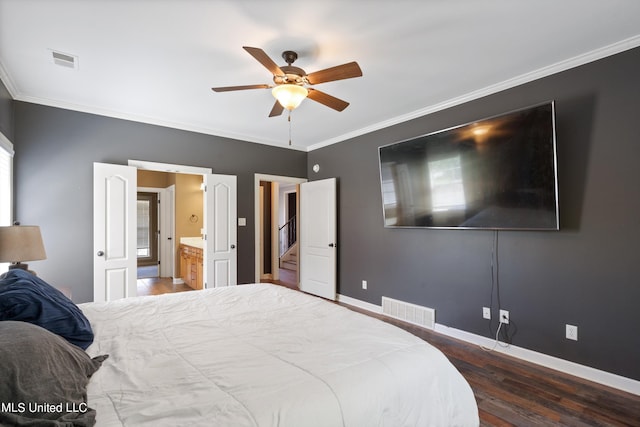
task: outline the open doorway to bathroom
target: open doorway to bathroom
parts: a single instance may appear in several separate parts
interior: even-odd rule
[[[180,243],[183,237],[196,239],[202,237],[203,206],[202,175],[138,169],[137,176],[138,186],[137,217],[137,295],[151,295],[194,290],[183,279],[186,274],[181,256]],[[201,268],[196,274],[202,274]]]
[[[172,200],[174,222],[170,228],[162,226],[163,214],[160,220],[160,231],[172,229],[175,234],[164,239],[160,233],[160,276],[188,283],[184,278],[186,272],[190,282],[205,287],[235,286],[237,282],[237,175],[213,174],[210,168],[150,162],[130,159],[127,165],[121,165],[95,162],[93,183],[94,193],[94,301],[104,301],[135,296],[137,260],[136,253],[136,194],[144,184],[137,174],[140,170],[165,173],[175,177],[176,183],[167,187],[159,186],[154,189],[172,195],[168,198],[161,197],[160,212],[166,211],[164,200]],[[192,268],[182,268],[180,254],[186,253],[179,250],[182,245],[195,247],[198,240],[201,257],[188,251],[189,261],[186,266]],[[182,192],[181,185],[182,177],[195,177],[193,186]],[[120,251],[108,259],[102,256],[109,245]],[[182,195],[198,200],[198,207],[182,200]],[[173,267],[166,276],[163,271],[168,265]],[[183,224],[188,224],[188,230],[180,231]],[[117,185],[117,191],[108,191],[113,185]],[[222,240],[225,247],[214,246]],[[105,237],[109,237],[112,241],[107,245]],[[163,250],[166,243],[170,250]],[[214,236],[204,240],[203,236]]]

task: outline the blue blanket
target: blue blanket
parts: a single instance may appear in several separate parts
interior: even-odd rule
[[[18,269],[12,269],[0,278],[0,320],[11,320],[28,322],[42,327],[64,338],[71,343],[85,349],[93,342],[94,336],[90,323],[79,308],[68,298],[59,291],[38,277],[24,270]]]

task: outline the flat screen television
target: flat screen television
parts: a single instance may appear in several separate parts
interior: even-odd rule
[[[458,229],[559,230],[555,125],[555,105],[552,101],[391,144],[379,147],[379,162],[385,227],[416,227]]]

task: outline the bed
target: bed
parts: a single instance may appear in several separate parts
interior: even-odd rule
[[[479,424],[477,406],[470,386],[440,351],[404,330],[316,297],[275,285],[253,284],[191,292],[132,298],[103,303],[88,303],[78,305],[90,322],[96,338],[86,351],[90,357],[109,356],[91,378],[87,390],[89,406],[96,410],[97,426],[356,426],[475,426]]]
[[[0,425],[85,426],[299,426],[478,426],[478,412],[474,396],[467,382],[439,350],[404,330],[317,297],[276,285],[256,284],[77,305],[48,283],[27,271],[16,269],[0,276]]]

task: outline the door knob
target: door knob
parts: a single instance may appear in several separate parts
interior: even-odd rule
[[[235,245],[233,244],[229,247],[231,247],[231,249],[235,249]]]
[[[333,248],[335,246],[334,243],[329,243],[329,245],[328,246]]]
[[[97,256],[104,256],[104,252],[102,251],[98,251],[97,254]]]

